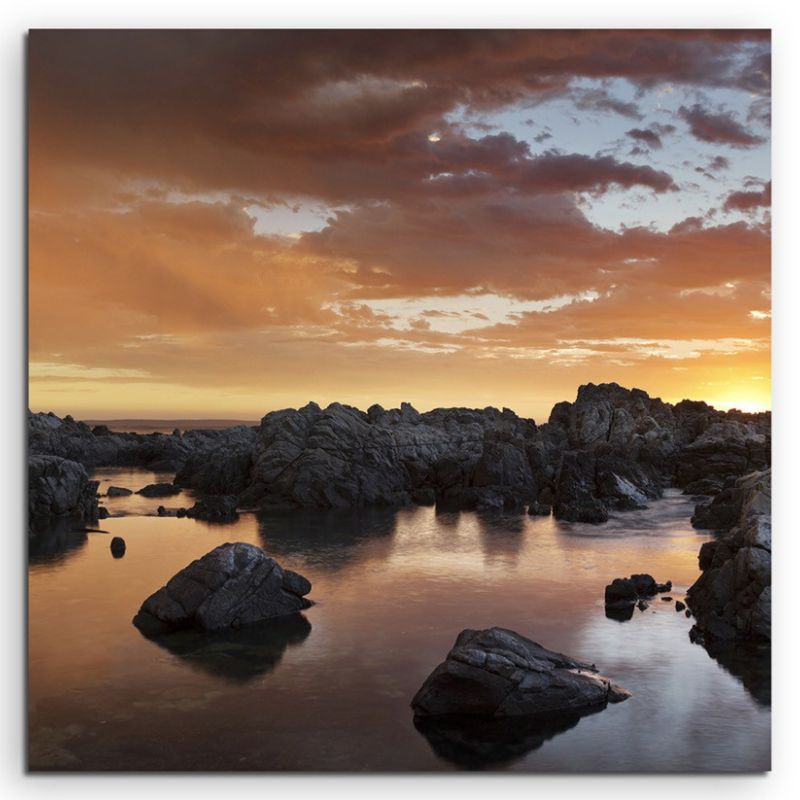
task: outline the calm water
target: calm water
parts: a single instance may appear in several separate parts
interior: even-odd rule
[[[595,662],[602,671],[633,692],[632,699],[589,716],[563,732],[516,738],[509,749],[491,748],[483,766],[520,771],[697,771],[762,770],[769,768],[770,714],[763,682],[752,677],[750,660],[727,661],[728,670],[687,639],[691,621],[659,599],[624,623],[605,618],[602,589],[611,578],[643,570],[674,584],[673,598],[679,599],[697,576],[697,550],[706,537],[689,527],[690,502],[674,493],[645,511],[625,514],[600,527],[556,523],[552,518],[439,514],[429,508],[341,515],[303,513],[261,518],[249,514],[224,527],[187,519],[152,517],[156,507],[190,505],[190,496],[150,500],[136,496],[105,501],[114,517],[99,522],[104,533],[62,534],[55,543],[32,549],[29,579],[29,761],[33,769],[137,770],[453,770],[459,768],[450,748],[416,730],[408,702],[427,675],[445,656],[460,629],[500,625],[522,633],[552,649]],[[225,541],[251,541],[312,581],[315,604],[302,615],[224,640],[184,636],[164,645],[145,639],[130,622],[143,599],[190,561]],[[168,476],[138,471],[106,470],[96,473],[103,491],[110,483],[135,489]],[[128,545],[124,558],[113,559],[109,549],[110,535],[123,535]]]

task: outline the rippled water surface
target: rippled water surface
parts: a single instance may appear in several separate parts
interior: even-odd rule
[[[621,515],[600,526],[557,523],[553,518],[437,513],[431,508],[346,514],[300,513],[259,518],[248,513],[229,526],[154,516],[156,506],[188,506],[194,501],[188,495],[150,500],[137,496],[107,500],[112,517],[99,523],[102,532],[59,532],[32,545],[29,581],[29,762],[33,769],[138,770],[453,770],[466,766],[528,771],[700,771],[761,770],[769,768],[770,728],[768,681],[746,656],[715,659],[687,638],[692,621],[658,598],[626,623],[605,618],[602,588],[614,577],[644,571],[674,583],[673,598],[680,599],[697,576],[697,550],[707,537],[690,528],[691,502],[675,493],[646,510]],[[421,683],[447,653],[460,629],[494,626],[508,627],[549,647],[592,662],[634,694],[630,700],[585,717],[565,730],[515,734],[466,764],[451,743],[416,729],[408,703]],[[193,559],[225,541],[250,541],[312,581],[315,605],[301,615],[224,638],[178,637],[163,645],[144,638],[130,622],[143,599]],[[136,488],[172,476],[120,469],[97,471],[101,493],[109,484]],[[128,547],[123,559],[111,557],[110,535],[124,536]]]

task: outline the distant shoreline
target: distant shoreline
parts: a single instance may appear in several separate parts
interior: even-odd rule
[[[158,419],[125,418],[121,419],[88,419],[82,420],[89,426],[104,425],[114,432],[131,432],[140,433],[163,432],[170,433],[177,428],[183,431],[193,429],[212,430],[229,428],[237,426],[256,426],[260,425],[260,420],[247,420],[218,418],[212,419]]]

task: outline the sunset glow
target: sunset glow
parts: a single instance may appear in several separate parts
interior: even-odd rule
[[[30,408],[78,417],[228,417],[254,420],[273,408],[337,401],[359,406],[507,406],[540,422],[581,383],[616,381],[674,402],[687,397],[751,412],[770,408],[770,38],[764,31],[310,31],[32,32],[29,45],[29,286]]]

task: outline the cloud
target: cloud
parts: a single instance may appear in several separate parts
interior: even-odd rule
[[[690,107],[681,106],[677,114],[689,124],[691,133],[701,141],[712,143],[729,145],[733,147],[746,148],[753,147],[765,142],[764,138],[748,132],[735,118],[732,112],[713,113],[706,110],[699,104],[695,104]]]
[[[726,211],[736,210],[746,212],[751,212],[761,208],[769,208],[771,205],[771,181],[764,184],[762,189],[754,191],[738,191],[730,193],[726,198],[723,208]]]

